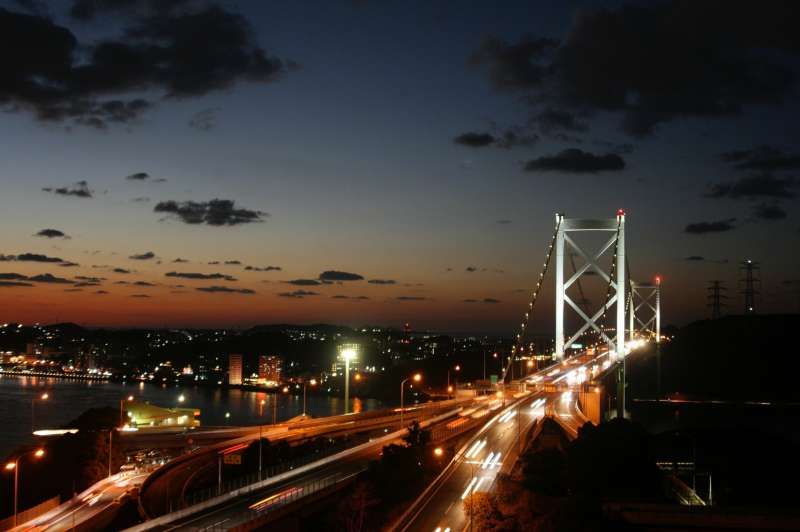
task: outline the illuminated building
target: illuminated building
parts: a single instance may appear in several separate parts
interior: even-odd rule
[[[281,357],[275,356],[260,355],[258,361],[258,383],[264,385],[277,386],[281,381],[282,360]]]
[[[242,385],[243,362],[243,358],[241,354],[229,354],[228,383],[230,385]]]

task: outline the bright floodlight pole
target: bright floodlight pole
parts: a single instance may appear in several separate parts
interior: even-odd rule
[[[349,382],[350,360],[355,357],[355,351],[352,349],[344,349],[341,354],[345,361],[345,414],[349,413]]]
[[[402,430],[404,418],[404,387],[406,382],[413,379],[414,382],[418,382],[422,379],[421,374],[417,373],[411,377],[401,380],[400,389],[400,427]]]

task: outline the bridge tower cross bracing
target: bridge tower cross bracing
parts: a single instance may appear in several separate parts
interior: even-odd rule
[[[630,294],[631,300],[629,320],[629,327],[631,338],[637,333],[650,333],[655,339],[656,343],[660,343],[661,337],[660,331],[661,327],[661,277],[656,275],[654,283],[638,283],[634,281],[630,281]],[[639,311],[643,307],[648,307],[650,317],[645,322]]]
[[[555,280],[556,284],[555,303],[555,354],[557,359],[563,359],[564,352],[590,327],[615,349],[619,357],[624,355],[625,331],[626,279],[625,270],[625,212],[620,210],[615,218],[603,219],[589,219],[567,218],[562,214],[556,214],[556,265]],[[615,290],[600,309],[591,316],[582,310],[567,294],[567,289],[591,268],[598,275]],[[584,231],[595,231],[612,233],[611,237],[594,254],[587,253],[571,238],[570,234]],[[564,316],[565,302],[582,318],[583,323],[569,339],[565,339]],[[565,249],[567,245],[585,261],[569,279],[564,280],[564,267]],[[616,306],[616,336],[612,340],[597,323],[612,304]],[[608,273],[598,265],[598,260],[613,247],[616,260],[612,273]]]

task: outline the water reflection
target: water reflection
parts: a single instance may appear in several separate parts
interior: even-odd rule
[[[278,421],[301,415],[303,408],[302,388],[295,394],[280,393],[276,394],[235,389],[223,389],[176,387],[138,382],[126,384],[120,383],[60,380],[55,378],[12,376],[0,376],[0,437],[0,456],[4,456],[19,444],[33,442],[30,432],[30,402],[33,397],[46,391],[50,396],[47,402],[36,406],[36,428],[53,428],[63,426],[89,408],[106,406],[118,409],[120,400],[133,395],[136,401],[147,401],[159,406],[195,408],[201,410],[200,425],[240,425],[272,422],[273,411]],[[343,398],[315,395],[309,389],[306,411],[316,417],[345,413]],[[381,402],[373,399],[351,398],[352,413],[379,408]],[[177,401],[180,395],[184,396],[184,402]],[[230,412],[230,418],[225,417],[226,412]]]

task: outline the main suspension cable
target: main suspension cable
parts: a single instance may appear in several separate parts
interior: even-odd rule
[[[510,374],[510,369],[517,353],[521,353],[524,349],[524,339],[532,313],[541,290],[545,276],[548,270],[556,240],[560,227],[562,216],[559,215],[557,224],[548,247],[542,271],[540,274],[535,287],[532,292],[528,307],[524,314],[519,333],[516,335],[514,346],[512,347],[510,360],[505,370],[504,378]],[[533,349],[533,344],[531,344],[531,352]]]

